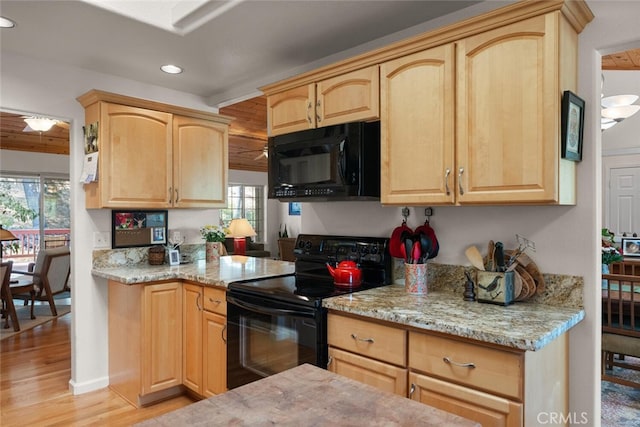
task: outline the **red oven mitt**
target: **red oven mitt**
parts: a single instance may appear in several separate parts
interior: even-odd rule
[[[422,225],[416,228],[414,234],[418,236],[422,233],[428,236],[431,241],[431,249],[428,258],[429,259],[435,258],[437,256],[439,249],[439,243],[436,236],[434,229],[430,225],[428,221]]]
[[[400,226],[395,228],[392,233],[390,240],[389,247],[389,252],[392,257],[397,258],[404,258],[400,248],[404,245],[403,233],[405,235],[413,235],[413,231],[410,227],[409,228],[404,220]]]

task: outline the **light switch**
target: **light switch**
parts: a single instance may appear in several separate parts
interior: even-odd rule
[[[94,232],[94,248],[105,248],[110,247],[110,243],[111,239],[110,236],[110,232]]]

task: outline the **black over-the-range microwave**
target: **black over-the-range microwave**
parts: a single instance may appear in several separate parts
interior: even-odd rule
[[[373,122],[356,122],[313,129],[268,138],[268,170],[269,198],[284,201],[376,200],[380,199],[380,121]]]

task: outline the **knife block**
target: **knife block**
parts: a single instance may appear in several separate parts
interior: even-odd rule
[[[504,272],[477,271],[476,289],[477,301],[480,302],[496,304],[505,306],[511,304],[514,300],[514,271]]]

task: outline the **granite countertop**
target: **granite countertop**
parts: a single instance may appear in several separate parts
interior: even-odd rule
[[[206,285],[211,285],[225,287],[230,283],[236,281],[262,278],[293,274],[295,270],[294,263],[266,258],[259,258],[235,255],[222,256],[218,261],[207,263],[202,259],[192,263],[174,266],[164,265],[154,266],[146,264],[126,265],[115,267],[95,267],[91,270],[93,275],[131,285],[147,282],[176,279],[194,281]]]
[[[330,372],[311,365],[305,364],[251,383],[138,424],[135,426],[175,426],[179,425],[200,426],[242,425],[261,426],[298,426],[302,425],[315,426],[365,425],[370,426],[479,426],[479,424],[452,414],[400,396],[381,391],[373,387]]]
[[[506,306],[464,301],[461,295],[446,291],[433,291],[424,296],[408,294],[402,285],[395,284],[387,286],[331,298],[323,300],[323,306],[333,311],[350,313],[376,319],[388,321],[425,330],[438,332],[524,350],[539,350],[582,320],[585,315],[584,309],[578,308],[552,306],[538,303],[520,302]]]

